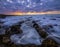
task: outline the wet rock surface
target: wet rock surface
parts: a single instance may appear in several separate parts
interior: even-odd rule
[[[60,24],[60,20],[59,22],[60,18],[59,19],[60,15],[56,16],[58,15],[53,16],[49,15],[50,16],[43,16],[37,15],[39,16],[7,16],[3,18],[0,17],[0,21],[1,19],[0,24],[0,46],[3,47],[58,47],[60,44],[60,25],[59,27]]]
[[[43,28],[38,25],[34,20],[33,22],[33,26],[42,38],[46,38],[48,35],[44,30]]]
[[[45,39],[42,43],[41,47],[58,47],[57,43],[52,39],[50,38],[46,38],[48,39]]]

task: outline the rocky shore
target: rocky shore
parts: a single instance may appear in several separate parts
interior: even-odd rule
[[[43,15],[39,16],[41,15],[33,16],[2,16],[1,14],[0,19],[0,47],[59,47],[60,43],[60,34],[59,36],[60,32],[60,28],[59,30],[60,26],[60,23],[59,25],[60,22],[59,23],[60,20],[60,15],[54,15],[56,16],[51,15],[47,16],[48,15]]]

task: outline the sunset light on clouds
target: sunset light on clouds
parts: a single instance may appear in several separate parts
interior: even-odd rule
[[[60,8],[60,0],[59,1],[57,0],[0,0],[0,14],[6,14],[4,13],[8,14],[12,14],[17,15],[15,14],[20,15],[21,15],[24,14],[22,15],[29,14],[53,14],[51,13],[56,14],[60,14],[60,10],[59,12]]]

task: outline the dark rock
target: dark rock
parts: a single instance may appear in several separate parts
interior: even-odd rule
[[[56,18],[52,18],[51,20],[56,20]]]
[[[48,25],[48,27],[53,28],[53,26],[52,25]]]
[[[8,28],[7,27],[6,34],[11,34],[9,35],[16,34],[22,33],[22,30],[21,30],[19,25],[13,25],[12,27]]]
[[[33,26],[42,38],[46,38],[48,35],[45,30],[41,27],[34,21],[33,22]]]
[[[2,35],[0,35],[0,45],[2,42]]]
[[[0,43],[0,47],[5,47],[5,45],[1,44]]]
[[[56,24],[54,24],[54,26],[59,26]]]
[[[8,15],[1,14],[0,13],[0,18],[4,18]]]
[[[49,38],[45,39],[42,43],[41,47],[58,47],[58,45],[53,39]]]
[[[2,39],[2,42],[5,44],[10,42],[10,40],[9,36],[5,35],[4,35]]]

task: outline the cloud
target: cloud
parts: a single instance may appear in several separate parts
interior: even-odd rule
[[[23,12],[27,12],[26,11],[28,12],[33,11],[39,12],[44,11],[49,11],[53,10],[51,11],[60,10],[60,0],[3,0],[5,1],[1,0],[0,1],[0,10],[1,8],[0,14],[2,12],[6,12],[6,10],[11,11],[18,11],[18,10]]]

